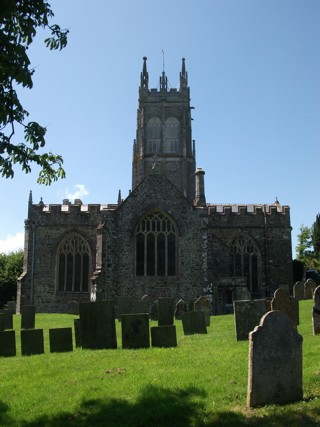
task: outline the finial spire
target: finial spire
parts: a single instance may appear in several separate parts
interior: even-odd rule
[[[143,69],[141,73],[141,81],[140,88],[143,88],[148,89],[148,75],[146,61],[147,61],[147,57],[143,57]]]
[[[188,84],[188,75],[186,71],[185,64],[185,58],[182,58],[182,69],[180,73],[180,89],[185,88],[187,88]]]

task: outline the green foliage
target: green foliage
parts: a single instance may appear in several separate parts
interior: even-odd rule
[[[0,254],[0,307],[7,303],[7,302],[16,298],[16,283],[18,278],[21,274],[23,270],[23,260],[24,254],[22,250],[21,251],[13,252],[8,255],[4,254]]]
[[[301,225],[299,231],[298,238],[298,242],[296,248],[296,259],[304,263],[305,269],[319,269],[320,265],[320,261],[317,257],[313,249],[312,228],[307,226]]]
[[[316,219],[316,220],[313,225],[312,230],[312,241],[315,253],[317,258],[320,259],[320,214],[317,214]]]
[[[45,44],[50,49],[61,49],[66,46],[68,30],[61,30],[57,24],[50,25],[49,21],[54,15],[48,3],[43,0],[1,0],[0,15],[0,43],[1,47],[0,54],[0,172],[4,178],[14,178],[14,165],[19,164],[25,173],[30,173],[32,163],[41,167],[37,183],[48,185],[60,178],[65,178],[65,172],[62,167],[63,161],[62,156],[51,153],[43,153],[40,149],[45,146],[45,140],[46,128],[35,122],[26,123],[26,119],[29,114],[23,107],[20,102],[15,88],[20,85],[31,90],[33,85],[32,78],[34,70],[31,66],[27,51],[39,28],[48,29],[52,35],[44,40]],[[24,127],[24,142],[14,140],[16,123]]]

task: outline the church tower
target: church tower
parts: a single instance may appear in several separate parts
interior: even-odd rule
[[[137,115],[137,130],[133,148],[132,185],[132,190],[149,174],[154,170],[166,176],[181,192],[191,203],[195,198],[195,148],[192,139],[191,120],[190,91],[188,85],[188,78],[185,65],[185,58],[182,59],[182,66],[180,74],[180,84],[179,89],[168,88],[168,81],[164,69],[160,78],[160,89],[148,89],[149,78],[147,70],[147,58],[144,56],[139,91],[139,103]]]

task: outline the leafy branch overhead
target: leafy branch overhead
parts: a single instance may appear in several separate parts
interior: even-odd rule
[[[34,38],[39,28],[50,31],[50,36],[44,40],[45,45],[52,50],[63,49],[67,44],[67,38],[68,30],[63,30],[56,24],[50,25],[49,21],[53,18],[54,14],[49,4],[43,0],[1,0],[0,13],[0,153],[0,172],[3,178],[14,178],[14,165],[18,164],[25,173],[31,172],[31,165],[38,165],[40,169],[38,183],[48,185],[60,178],[65,178],[62,156],[50,152],[44,153],[46,128],[34,121],[30,122],[25,121],[29,115],[20,102],[16,89],[20,85],[31,90],[33,86],[32,77],[34,73],[28,55],[28,49]],[[24,138],[18,137],[16,131],[18,125],[24,128]]]

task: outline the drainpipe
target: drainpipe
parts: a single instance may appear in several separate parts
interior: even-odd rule
[[[32,224],[32,243],[31,262],[31,280],[30,299],[30,305],[33,305],[34,289],[34,274],[35,256],[35,221],[33,221]]]

